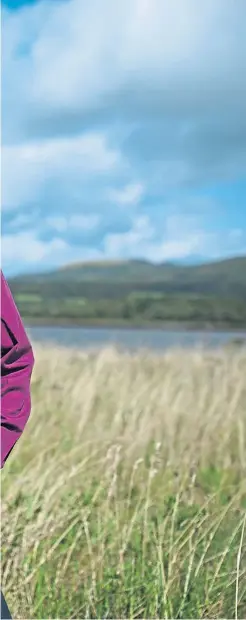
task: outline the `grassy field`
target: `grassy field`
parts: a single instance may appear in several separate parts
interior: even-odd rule
[[[186,293],[171,295],[154,292],[150,294],[134,292],[125,297],[113,299],[92,299],[84,297],[58,297],[43,297],[35,293],[16,293],[15,298],[21,316],[30,322],[45,324],[96,325],[148,326],[150,327],[167,325],[193,329],[211,326],[215,328],[244,329],[246,325],[246,307],[245,300],[234,298],[230,299],[216,296],[191,294]]]
[[[246,350],[210,352],[176,350],[159,356],[151,353],[131,355],[110,349],[97,353],[76,352],[40,346],[35,346],[36,364],[33,380],[33,412],[26,431],[10,458],[2,476],[2,586],[14,618],[215,618],[246,618],[246,529],[245,525],[246,489]]]

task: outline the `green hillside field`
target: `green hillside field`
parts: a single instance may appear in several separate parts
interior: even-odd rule
[[[81,263],[69,265],[52,272],[20,276],[10,279],[9,283],[22,316],[30,322],[39,323],[97,324],[140,325],[161,325],[174,323],[190,327],[194,326],[242,328],[246,326],[246,256],[223,261],[192,266],[183,266],[171,264],[154,264],[141,260]]]

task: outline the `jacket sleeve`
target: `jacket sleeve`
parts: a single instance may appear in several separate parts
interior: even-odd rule
[[[33,352],[22,322],[16,306],[7,283],[1,271],[1,468],[3,467],[10,453],[23,431],[30,414],[31,408],[30,383],[34,362]]]

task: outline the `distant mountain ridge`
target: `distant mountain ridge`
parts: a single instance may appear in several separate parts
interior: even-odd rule
[[[171,263],[154,264],[145,260],[107,261],[84,262],[67,265],[63,267],[46,273],[22,275],[10,278],[9,283],[13,294],[40,294],[44,298],[56,298],[84,296],[90,299],[100,299],[121,298],[134,292],[172,294],[193,294],[242,299],[246,301],[246,257],[242,256],[205,264],[184,266]]]

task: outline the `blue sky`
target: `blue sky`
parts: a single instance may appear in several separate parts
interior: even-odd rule
[[[246,95],[244,75],[246,71],[245,0],[207,0],[203,4],[193,0],[127,0],[118,3],[113,0],[28,0],[3,0],[2,20],[2,264],[6,274],[47,269],[78,260],[143,257],[155,261],[173,261],[190,262],[217,259],[246,253]]]

